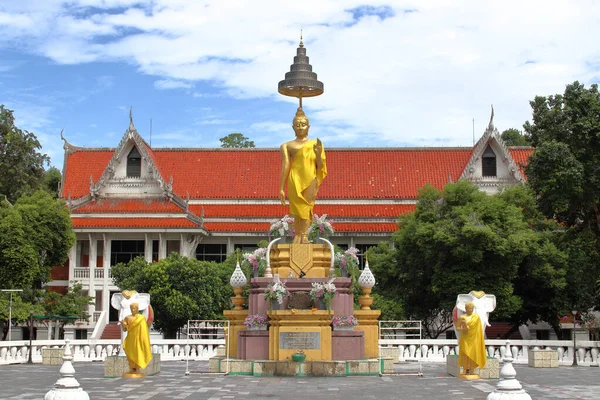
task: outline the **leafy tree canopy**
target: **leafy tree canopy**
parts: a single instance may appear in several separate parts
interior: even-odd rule
[[[69,213],[62,200],[53,199],[51,195],[40,189],[30,196],[25,195],[18,199],[14,205],[9,205],[5,202],[0,203],[0,256],[0,285],[4,288],[27,288],[49,281],[50,267],[64,264],[68,257],[68,252],[75,242],[75,235],[72,230],[72,224]]]
[[[507,146],[530,146],[531,144],[528,138],[524,136],[522,132],[513,128],[511,128],[506,130],[501,133],[501,138]]]
[[[533,121],[525,123],[524,128],[536,149],[530,157],[526,170],[528,180],[538,199],[538,207],[546,217],[554,219],[570,227],[576,227],[580,229],[590,229],[600,237],[600,98],[597,85],[591,85],[589,89],[577,81],[567,86],[563,95],[539,96],[530,102],[533,113]]]
[[[219,264],[212,262],[205,262],[183,257],[176,253],[171,253],[168,257],[155,263],[149,264],[141,256],[126,264],[121,263],[112,268],[112,273],[115,284],[123,290],[134,289],[139,292],[149,293],[151,297],[151,304],[155,312],[155,327],[167,337],[174,337],[178,329],[185,325],[189,319],[223,319],[223,310],[231,308],[230,298],[233,294],[232,289],[229,284],[229,280],[234,268],[234,258],[230,257],[225,263]]]
[[[556,310],[560,308],[565,282],[565,255],[555,245],[556,224],[546,222],[536,210],[533,194],[524,187],[510,189],[498,195],[488,196],[468,181],[445,185],[443,192],[427,185],[420,190],[415,213],[400,216],[400,229],[392,236],[396,250],[387,272],[379,270],[378,275],[383,293],[401,293],[404,309],[408,317],[423,320],[426,334],[435,337],[451,326],[451,314],[457,294],[479,289],[497,296],[497,307],[492,318],[513,320],[517,324],[522,320],[557,319]],[[522,285],[518,284],[520,280],[525,280]],[[548,298],[551,303],[543,303]],[[537,288],[528,292],[531,287]]]
[[[255,146],[254,142],[250,140],[241,133],[232,133],[228,135],[219,139],[221,143],[221,148],[254,148]]]
[[[40,153],[41,144],[33,133],[19,129],[14,123],[13,111],[5,108],[4,105],[0,105],[0,193],[2,197],[6,196],[10,202],[14,203],[22,194],[29,194],[44,186],[44,180],[45,174],[44,167],[49,165],[49,157],[45,154]]]

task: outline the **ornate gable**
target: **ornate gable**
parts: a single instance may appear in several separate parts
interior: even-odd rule
[[[478,185],[480,189],[488,193],[494,193],[498,191],[499,186],[506,185],[513,185],[524,183],[525,179],[507,147],[493,123],[494,112],[492,107],[490,122],[483,135],[475,145],[470,159],[462,173],[459,179],[466,179]],[[495,165],[493,160],[495,157]]]

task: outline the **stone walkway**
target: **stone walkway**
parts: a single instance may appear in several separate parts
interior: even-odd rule
[[[195,374],[185,376],[185,362],[163,362],[161,374],[139,380],[113,379],[103,379],[103,363],[74,363],[77,379],[93,400],[114,399],[160,400],[167,399],[311,399],[485,399],[488,393],[494,390],[497,380],[461,381],[445,375],[445,364],[423,364],[423,377],[411,375],[396,375],[373,377],[315,378],[311,377],[295,378],[228,376]],[[536,369],[525,366],[516,366],[518,377],[533,399],[600,399],[600,369],[591,367],[561,367],[557,369]],[[0,399],[41,399],[59,377],[59,366],[25,365],[0,366]],[[418,373],[418,364],[403,364],[396,367],[399,373]],[[190,363],[190,370],[208,370],[206,363]]]

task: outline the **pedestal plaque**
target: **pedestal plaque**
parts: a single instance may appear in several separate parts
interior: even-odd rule
[[[320,332],[304,332],[301,331],[297,332],[280,332],[279,347],[280,349],[293,350],[319,350],[320,348],[321,336]]]

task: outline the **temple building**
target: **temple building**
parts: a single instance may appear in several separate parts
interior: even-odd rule
[[[90,325],[76,330],[74,338],[101,337],[105,324],[117,321],[117,312],[109,307],[110,296],[119,290],[111,280],[111,266],[142,256],[149,262],[162,259],[174,251],[188,257],[220,262],[236,249],[253,250],[260,240],[267,240],[270,224],[289,212],[279,201],[280,152],[274,148],[225,149],[187,148],[152,148],[139,134],[130,118],[129,126],[116,148],[89,148],[73,146],[63,138],[65,154],[60,194],[70,209],[77,242],[71,250],[67,265],[53,268],[49,290],[65,291],[70,282],[80,282],[96,303],[90,307]],[[325,148],[329,174],[320,189],[315,209],[317,215],[327,214],[334,221],[335,235],[329,240],[343,248],[353,246],[364,252],[369,247],[389,238],[396,229],[398,216],[414,209],[419,188],[429,183],[440,189],[449,182],[465,179],[473,182],[488,193],[494,193],[502,186],[519,184],[524,181],[523,164],[533,150],[529,147],[507,147],[492,122],[474,147],[433,148]]]

